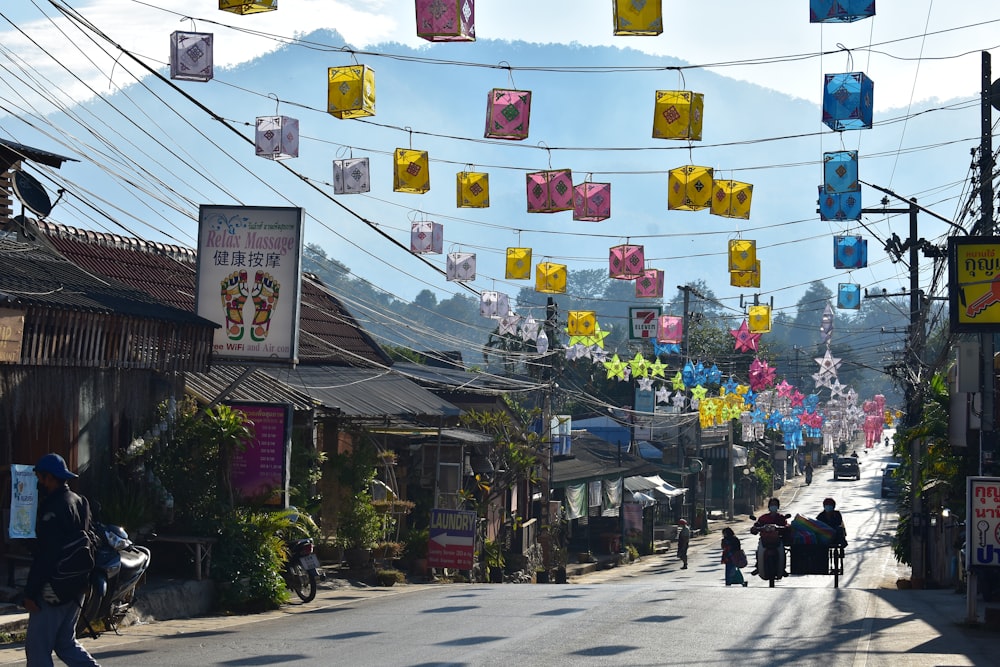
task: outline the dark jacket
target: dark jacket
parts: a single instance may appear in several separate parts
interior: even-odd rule
[[[33,560],[26,583],[24,597],[36,601],[42,599],[42,589],[50,580],[63,547],[80,536],[80,531],[90,529],[91,516],[89,505],[86,499],[73,492],[65,484],[40,500],[36,525],[36,539],[32,548]]]
[[[736,565],[736,556],[741,550],[741,543],[738,537],[733,535],[724,537],[721,539],[722,555],[721,562]]]

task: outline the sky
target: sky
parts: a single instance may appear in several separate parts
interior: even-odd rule
[[[194,0],[156,4],[129,0],[29,1],[0,6],[0,136],[88,161],[97,149],[112,168],[90,178],[86,165],[63,167],[78,197],[87,196],[144,238],[193,245],[197,202],[304,206],[317,217],[305,234],[362,277],[408,300],[424,288],[446,295],[464,292],[347,215],[305,191],[271,162],[230,158],[239,148],[224,131],[209,130],[193,149],[172,130],[155,131],[161,116],[145,102],[140,123],[166,146],[175,140],[204,185],[189,177],[172,184],[165,174],[183,171],[156,147],[91,136],[79,126],[45,124],[56,106],[79,114],[100,109],[95,96],[132,96],[141,70],[114,49],[111,56],[93,49],[88,35],[56,13],[53,4],[72,7],[112,42],[162,71],[167,62],[167,36],[176,29],[214,32],[216,77],[211,83],[178,86],[196,99],[229,85],[233,104],[220,112],[227,118],[294,112],[303,116],[303,158],[284,163],[320,185],[329,181],[329,156],[372,148],[373,193],[339,200],[399,242],[408,242],[408,219],[444,220],[447,250],[472,249],[480,254],[480,277],[472,288],[514,293],[527,283],[504,281],[501,259],[505,246],[534,245],[536,258],[564,262],[573,270],[606,267],[607,246],[647,236],[647,264],[668,270],[667,287],[702,278],[734,309],[747,290],[731,289],[718,263],[727,239],[757,237],[764,275],[759,293],[779,309],[792,307],[812,279],[899,290],[909,285],[905,266],[888,261],[880,243],[892,233],[907,234],[899,220],[875,216],[860,226],[816,223],[815,194],[821,152],[844,148],[860,150],[864,178],[954,220],[968,195],[968,150],[977,144],[981,50],[1000,55],[1000,6],[993,0],[879,2],[876,17],[849,24],[809,24],[807,0],[664,2],[664,33],[655,37],[615,37],[609,0],[481,1],[476,8],[477,45],[432,45],[415,35],[413,2],[401,0],[280,0],[278,10],[244,17],[218,11],[216,0]],[[336,30],[353,49],[493,65],[509,63],[518,87],[536,90],[531,138],[521,145],[498,148],[475,144],[473,154],[448,137],[481,138],[483,93],[508,84],[504,72],[469,68],[425,65],[405,70],[389,58],[373,59],[379,75],[379,112],[372,120],[395,130],[328,118],[322,128],[328,154],[323,161],[304,155],[321,134],[293,104],[322,105],[283,88],[305,76],[291,68],[286,81],[256,78],[262,62],[290,37],[321,29]],[[620,187],[611,221],[583,229],[569,226],[568,213],[524,218],[522,175],[505,182],[505,172],[559,165],[559,159]],[[714,165],[725,177],[754,182],[754,211],[748,224],[691,213],[665,213],[665,170],[689,162]],[[875,129],[836,135],[821,125],[819,108],[822,74],[863,70],[875,83]],[[706,146],[669,146],[649,138],[654,89],[713,90],[706,102]],[[527,71],[527,67],[573,67],[587,47],[625,49],[650,63],[700,65],[684,71],[640,75],[635,103],[600,75]],[[434,167],[433,191],[422,197],[392,193],[374,183],[388,152],[410,140],[445,163]],[[455,211],[453,173],[473,163],[503,165],[491,175],[492,209]],[[843,276],[832,269],[830,235],[869,232],[870,270]],[[50,218],[56,222],[123,233],[92,217],[69,196]],[[546,116],[546,85],[564,92],[566,128]],[[740,108],[754,87],[775,91],[773,107]],[[454,86],[454,94],[427,99],[412,72],[436,79],[425,86]],[[940,242],[948,226],[928,219],[920,234]],[[800,141],[755,142],[784,134],[810,134]],[[179,109],[179,98],[161,86],[152,90]],[[134,178],[146,155],[149,184]],[[920,281],[929,288],[933,266],[926,264]],[[280,184],[280,193],[253,182],[254,178]],[[345,54],[332,54],[329,65],[349,63]],[[601,122],[582,124],[590,107]],[[868,191],[865,204],[881,199],[883,193]],[[586,151],[608,145],[631,150]],[[443,256],[423,259],[443,268]],[[427,137],[406,137],[405,126]],[[467,105],[474,121],[459,116]],[[259,101],[273,95],[282,105]]]

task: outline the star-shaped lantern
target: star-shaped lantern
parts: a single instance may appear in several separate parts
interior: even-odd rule
[[[757,339],[755,336],[759,338],[759,334],[752,334],[749,330],[748,324],[745,318],[738,329],[730,330],[730,334],[735,338],[735,351],[739,352],[742,351],[749,352],[756,351],[757,347]]]
[[[661,362],[658,357],[648,364],[648,372],[650,377],[658,377],[665,378],[665,371],[667,366]]]
[[[628,363],[632,371],[632,376],[636,378],[644,378],[648,375],[649,363],[644,357],[641,352],[637,352],[633,359]]]
[[[820,367],[820,372],[824,372],[832,375],[836,375],[836,372],[842,361],[840,358],[834,358],[828,348],[823,358],[814,358],[814,359]]]
[[[671,400],[672,404],[679,410],[683,410],[687,401],[687,399],[683,392],[684,391],[677,391],[673,396]]]
[[[699,384],[691,389],[691,392],[693,399],[700,401],[705,398],[707,393],[707,389],[703,386]]]
[[[657,390],[655,394],[655,403],[669,403],[671,392],[665,385],[661,385]]]
[[[686,386],[683,375],[681,371],[677,371],[671,380],[673,390],[682,392],[686,390]]]
[[[521,322],[521,316],[511,313],[501,318],[499,322],[499,334],[513,336],[517,335],[519,325]]]
[[[610,331],[603,331],[598,323],[595,323],[595,329],[593,334],[577,336],[570,336],[569,344],[572,345],[578,343],[588,346],[596,346],[600,348],[604,348],[604,340],[610,333]]]
[[[776,388],[778,396],[784,398],[789,398],[794,387],[785,380],[783,380]]]
[[[650,377],[642,377],[637,380],[637,386],[639,391],[646,392],[652,391],[653,381]]]
[[[520,337],[525,341],[535,341],[540,333],[540,326],[533,317],[529,316],[522,321],[520,329]]]
[[[681,352],[680,345],[676,343],[661,343],[657,341],[653,341],[655,355],[666,354],[680,354]]]
[[[602,362],[607,372],[607,379],[617,378],[621,380],[625,380],[626,363],[620,360],[617,354],[613,354],[611,361]]]

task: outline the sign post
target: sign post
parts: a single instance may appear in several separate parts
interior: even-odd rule
[[[435,508],[431,511],[428,551],[428,566],[434,568],[452,568],[460,570],[472,570],[475,538],[476,512]]]
[[[985,567],[1000,567],[1000,477],[967,477],[967,503],[965,564],[969,579],[967,607],[970,621],[977,621],[976,601],[975,572]]]

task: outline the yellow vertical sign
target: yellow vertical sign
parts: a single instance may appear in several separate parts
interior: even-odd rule
[[[967,238],[954,238],[950,240],[950,304],[952,327],[954,331],[980,331],[1000,328],[1000,239],[995,237]]]

